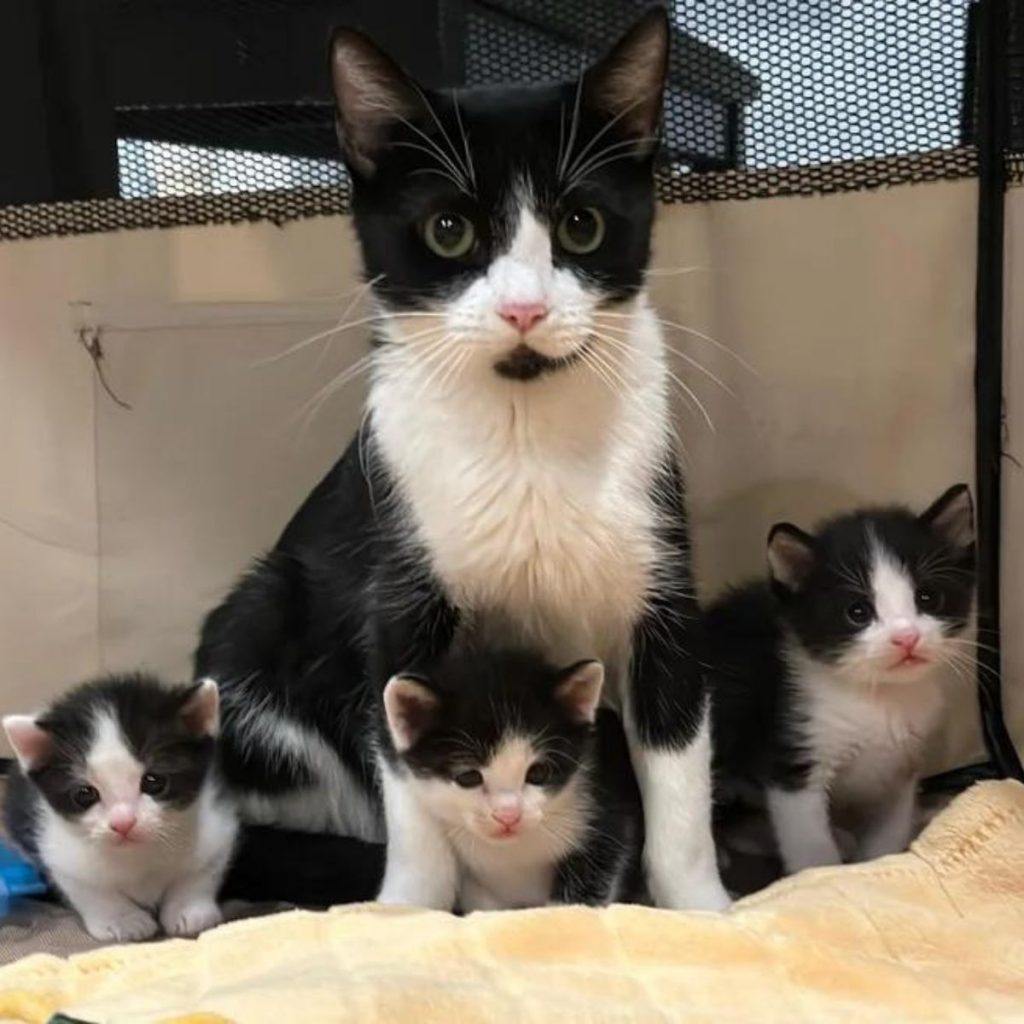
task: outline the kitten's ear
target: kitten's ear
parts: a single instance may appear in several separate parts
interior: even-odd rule
[[[393,676],[384,689],[384,706],[390,734],[397,753],[403,753],[412,747],[432,725],[440,705],[439,697],[421,680],[406,676]]]
[[[604,667],[600,661],[588,660],[578,663],[565,670],[561,675],[555,691],[556,698],[574,722],[592,724],[595,720],[604,680]]]
[[[20,765],[25,772],[30,771],[48,756],[53,748],[53,736],[40,726],[34,717],[26,715],[9,715],[2,718],[3,729]]]
[[[975,543],[974,511],[972,498],[968,485],[961,483],[950,488],[942,495],[924,512],[920,515],[919,520],[941,535],[954,549],[967,550]]]
[[[219,692],[217,682],[211,678],[206,678],[192,688],[181,707],[179,714],[188,729],[197,735],[215,737],[219,731]]]
[[[644,140],[643,153],[651,152],[658,133],[669,54],[669,22],[665,8],[655,7],[642,16],[607,55],[584,73],[585,93],[588,107],[616,120],[616,125],[628,135]]]
[[[790,523],[780,523],[773,526],[768,536],[767,553],[769,567],[774,582],[790,591],[800,591],[814,565],[816,555],[814,538]]]
[[[330,68],[337,109],[339,139],[346,161],[351,169],[368,177],[374,173],[381,150],[387,139],[389,129],[400,120],[413,120],[423,112],[422,92],[397,64],[362,33],[349,29],[340,29],[333,35],[330,53]]]

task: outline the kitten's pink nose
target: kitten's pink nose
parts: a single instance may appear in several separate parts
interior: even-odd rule
[[[498,822],[507,828],[511,828],[518,824],[522,817],[521,809],[517,806],[506,806],[492,809],[492,817]]]
[[[532,303],[506,303],[498,309],[499,316],[508,323],[524,334],[530,330],[533,326],[547,315],[548,308],[542,301]]]
[[[920,632],[916,628],[908,627],[909,628],[900,629],[891,634],[890,638],[890,642],[903,650],[908,654],[912,653],[917,646],[921,638]]]
[[[138,819],[132,810],[125,808],[114,808],[111,812],[108,820],[111,829],[126,839],[135,826]]]

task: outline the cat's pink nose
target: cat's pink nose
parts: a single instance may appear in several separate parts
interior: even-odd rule
[[[507,828],[511,828],[518,824],[522,817],[521,809],[517,806],[498,807],[492,810],[492,817],[498,822]]]
[[[921,639],[921,633],[916,629],[912,627],[898,630],[891,634],[889,641],[909,654],[914,651]]]
[[[549,309],[544,303],[536,302],[532,303],[506,303],[497,310],[500,317],[523,334],[529,331],[533,326],[547,315]]]
[[[137,821],[136,815],[132,811],[127,809],[116,808],[111,811],[108,821],[111,829],[124,838],[127,838],[135,826]]]

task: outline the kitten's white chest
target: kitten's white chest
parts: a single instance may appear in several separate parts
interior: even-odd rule
[[[855,686],[833,679],[806,680],[808,723],[812,748],[830,780],[830,792],[839,803],[876,800],[883,795],[899,780],[908,778],[917,772],[925,743],[934,729],[942,708],[941,690],[937,681],[926,679],[914,683],[881,685],[875,688]]]

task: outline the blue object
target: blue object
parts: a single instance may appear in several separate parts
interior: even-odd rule
[[[48,886],[44,879],[34,865],[9,845],[0,840],[0,918],[6,916],[10,909],[11,900],[19,897],[41,895],[47,892]]]

